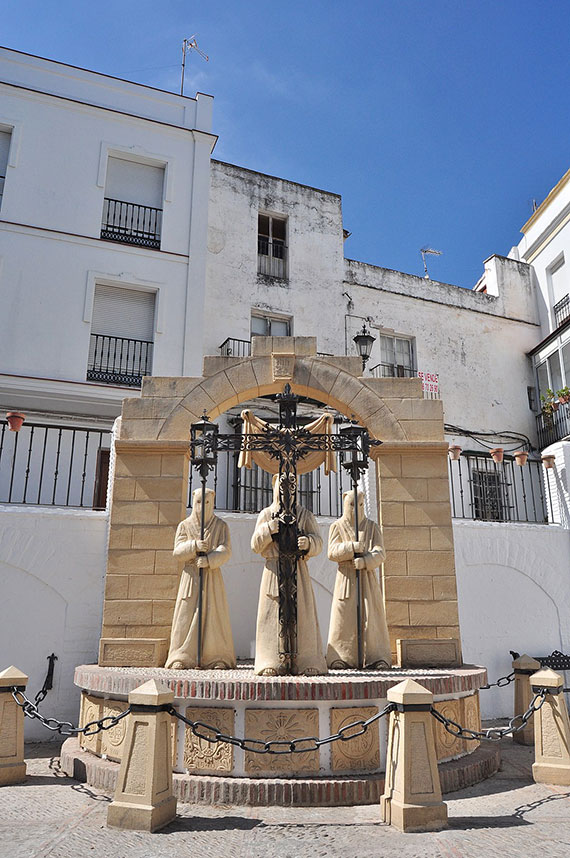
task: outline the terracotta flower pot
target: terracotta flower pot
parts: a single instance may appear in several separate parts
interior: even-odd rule
[[[555,401],[551,403],[552,410],[555,412],[559,409],[559,402],[557,401]]]
[[[490,451],[491,457],[495,463],[501,463],[503,460],[504,448],[495,448]]]
[[[555,460],[555,456],[553,455],[543,455],[542,458],[542,462],[546,470],[547,469],[552,469],[554,466]]]
[[[462,448],[457,445],[450,445],[448,450],[449,456],[452,461],[455,461],[459,460]]]
[[[570,397],[566,396],[560,396],[559,399],[559,403],[561,404],[565,404],[569,402],[570,401]]]
[[[21,428],[25,419],[25,414],[17,412],[8,412],[6,416],[10,431],[18,432]]]
[[[528,455],[529,455],[527,451],[516,451],[514,455],[516,462],[519,466],[523,466],[527,464]]]

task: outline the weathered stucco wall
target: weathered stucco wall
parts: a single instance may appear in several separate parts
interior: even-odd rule
[[[9,506],[0,507],[0,579],[2,583],[2,604],[0,628],[0,668],[14,664],[29,676],[28,693],[32,699],[42,685],[48,668],[47,656],[53,652],[59,657],[55,667],[54,687],[42,705],[44,715],[75,721],[79,710],[79,697],[73,683],[73,675],[76,664],[96,662],[101,623],[108,515],[104,512]],[[48,741],[54,736],[36,722],[26,719],[26,738]]]

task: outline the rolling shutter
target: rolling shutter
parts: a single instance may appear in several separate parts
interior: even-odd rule
[[[164,168],[152,166],[124,159],[113,157],[108,158],[105,192],[106,198],[162,209],[163,203]]]
[[[155,299],[155,293],[143,291],[97,284],[95,290],[91,333],[149,341],[153,341]]]

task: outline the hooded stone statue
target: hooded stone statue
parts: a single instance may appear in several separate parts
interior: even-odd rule
[[[260,512],[251,542],[251,549],[264,557],[265,561],[259,596],[256,635],[256,650],[254,672],[259,675],[276,675],[284,673],[283,664],[278,655],[283,646],[280,634],[278,570],[279,547],[275,538],[279,527],[277,516],[279,509],[279,481],[277,475],[273,479],[273,503]],[[298,549],[307,553],[297,559],[297,651],[292,671],[299,675],[325,675],[327,671],[314,596],[306,558],[318,555],[322,549],[322,541],[316,520],[310,511],[297,504]]]
[[[191,514],[177,526],[173,556],[185,559],[185,564],[181,576],[173,618],[169,653],[165,667],[176,669],[193,668],[197,666],[199,569],[203,568],[202,645],[201,667],[221,669],[236,667],[236,661],[224,582],[220,567],[231,557],[231,545],[228,525],[214,514],[214,490],[207,489],[205,495],[205,525],[204,540],[200,540],[202,492],[200,488],[193,492],[193,504]],[[197,552],[206,552],[205,556],[197,556]]]
[[[391,651],[387,625],[377,570],[385,556],[381,531],[377,524],[365,517],[363,492],[358,491],[358,507],[359,539],[355,542],[354,519],[354,491],[343,494],[344,504],[342,517],[331,525],[329,533],[328,556],[331,561],[338,563],[331,612],[327,651],[327,664],[331,669],[353,668],[358,666],[357,611],[356,594],[356,569],[360,570],[361,593],[362,647],[364,667],[391,666]],[[362,555],[355,558],[355,553]]]

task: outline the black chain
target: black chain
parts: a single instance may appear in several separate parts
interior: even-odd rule
[[[59,658],[53,653],[47,657],[49,664],[47,673],[42,687],[35,697],[34,702],[36,706],[40,705],[46,697],[48,692],[53,689],[53,678],[55,662]]]
[[[480,686],[479,691],[483,690],[487,690],[493,687],[506,687],[515,680],[515,673],[514,671],[508,675],[504,676],[500,678],[495,682]]]
[[[122,712],[115,716],[106,716],[100,719],[89,722],[82,727],[78,727],[67,721],[61,721],[56,718],[47,718],[40,713],[36,704],[28,699],[22,691],[15,687],[12,690],[12,697],[23,710],[25,716],[37,720],[48,729],[61,735],[70,736],[81,734],[87,736],[94,735],[104,730],[109,730],[127,716],[131,710],[130,706]]]
[[[314,736],[299,738],[291,740],[271,740],[267,741],[247,738],[240,738],[222,733],[215,727],[200,721],[193,721],[185,717],[173,707],[168,710],[172,716],[185,723],[197,737],[211,743],[224,742],[240,748],[245,751],[261,754],[273,754],[304,753],[318,750],[322,746],[338,740],[347,741],[362,735],[368,730],[369,726],[391,712],[396,708],[395,703],[389,703],[380,711],[368,719],[360,719],[341,728],[338,732],[323,739]]]
[[[456,737],[468,740],[480,740],[499,741],[504,737],[521,731],[527,724],[536,711],[542,707],[550,689],[542,688],[533,697],[526,712],[515,716],[511,719],[506,727],[491,727],[481,731],[477,731],[463,727],[453,720],[448,718],[432,706],[431,711],[432,716],[443,725],[446,731]]]

